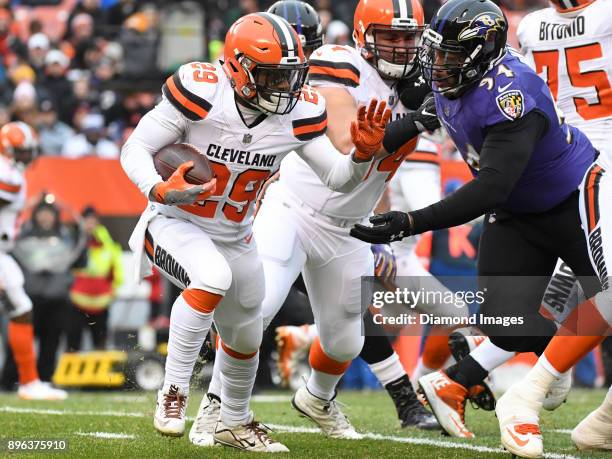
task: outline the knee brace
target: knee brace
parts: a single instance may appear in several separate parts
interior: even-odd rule
[[[225,259],[220,253],[212,252],[207,254],[206,260],[201,260],[188,287],[192,289],[199,289],[208,291],[216,294],[223,295],[230,288],[232,281],[232,272],[229,265]]]

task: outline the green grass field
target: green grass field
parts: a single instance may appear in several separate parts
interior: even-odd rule
[[[53,453],[53,457],[153,458],[224,457],[244,456],[248,454],[224,448],[199,448],[190,444],[187,437],[173,439],[158,435],[153,428],[152,421],[155,399],[153,393],[107,392],[72,393],[67,402],[26,402],[18,400],[15,394],[0,394],[0,457],[40,457],[41,453],[7,453],[7,439],[63,439],[68,441],[68,451],[64,453]],[[274,437],[286,444],[292,452],[287,456],[313,459],[326,457],[343,458],[476,458],[511,457],[500,448],[498,426],[493,413],[467,409],[467,423],[477,437],[469,441],[445,437],[438,433],[428,433],[410,429],[400,429],[390,399],[382,392],[342,392],[339,398],[345,405],[344,410],[360,432],[368,432],[367,439],[356,441],[326,439],[318,433],[308,421],[298,417],[289,405],[289,393],[273,393],[256,396],[252,406],[259,419],[274,428]],[[609,453],[580,454],[572,445],[569,432],[580,420],[603,400],[605,391],[573,390],[567,403],[553,413],[543,413],[542,427],[545,437],[547,456],[551,458],[572,457],[610,457]],[[201,393],[193,393],[188,409],[188,428],[200,402]]]

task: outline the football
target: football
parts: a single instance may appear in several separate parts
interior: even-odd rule
[[[154,164],[157,171],[161,176],[166,181],[182,163],[189,161],[194,161],[194,167],[187,172],[185,178],[188,183],[199,185],[208,182],[215,176],[210,162],[206,156],[193,146],[188,144],[172,144],[164,147],[157,152],[154,156]]]

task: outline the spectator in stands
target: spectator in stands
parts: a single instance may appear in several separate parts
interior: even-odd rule
[[[41,381],[51,381],[56,364],[56,356],[61,336],[64,329],[64,320],[68,311],[70,288],[73,282],[71,269],[79,265],[76,261],[78,253],[76,240],[60,219],[60,210],[54,203],[53,196],[45,195],[33,209],[31,220],[24,225],[13,253],[23,268],[25,279],[25,288],[33,303],[33,320],[34,332],[39,344],[37,366]],[[84,266],[84,259],[79,262]]]
[[[69,16],[67,22],[71,27],[73,23],[73,20],[78,16],[82,14],[89,16],[92,20],[92,31],[94,31],[93,35],[98,36],[103,36],[105,31],[105,14],[101,7],[101,3],[100,0],[80,0],[74,7]],[[67,30],[64,38],[70,40],[74,37],[75,31],[72,27]]]
[[[50,44],[49,38],[43,33],[36,33],[29,38],[28,43],[28,62],[35,72],[37,81],[43,77],[45,68],[45,58],[49,50]]]
[[[5,70],[15,63],[18,56],[25,56],[27,53],[25,49],[25,46],[18,37],[18,24],[13,21],[13,16],[10,10],[5,8],[0,8],[0,64]]]
[[[62,156],[69,158],[76,158],[84,156],[93,155],[107,159],[114,159],[119,157],[119,150],[117,145],[105,137],[104,118],[101,114],[91,113],[83,117],[81,124],[81,132],[73,137],[65,143],[62,152]]]
[[[87,51],[95,46],[94,33],[94,22],[91,15],[84,13],[80,13],[73,18],[69,25],[72,32],[71,37],[68,43],[71,49],[72,59],[71,67],[81,69],[87,69],[85,58]]]
[[[74,131],[65,123],[58,119],[57,111],[52,99],[44,99],[39,103],[38,116],[38,123],[37,125],[40,143],[41,153],[45,155],[60,155],[62,151],[63,145],[67,143],[74,135]]]
[[[73,115],[76,105],[76,100],[73,91],[72,83],[67,79],[66,75],[70,62],[69,58],[62,52],[56,49],[52,49],[46,54],[45,61],[45,69],[44,76],[37,86],[40,88],[46,97],[52,100],[57,111],[58,116],[61,121],[67,124],[71,124]]]
[[[88,207],[83,211],[84,227],[87,238],[87,266],[83,269],[75,271],[75,280],[70,293],[70,297],[74,306],[68,315],[67,342],[69,351],[77,351],[81,349],[82,332],[86,327],[91,330],[94,345],[96,349],[104,349],[106,345],[107,335],[108,310],[115,296],[116,291],[123,281],[122,250],[118,243],[114,242],[107,229],[100,223],[96,210],[92,207]]]
[[[149,9],[147,13],[143,12],[136,13],[127,19],[121,31],[119,40],[124,50],[124,62],[123,77],[136,79],[158,74],[157,65],[157,52],[159,41],[159,30],[157,26],[156,11]]]
[[[22,121],[30,125],[36,125],[37,94],[34,86],[29,81],[22,81],[17,86],[13,94],[12,113],[12,121]]]
[[[107,27],[105,36],[109,38],[116,38],[119,34],[119,32],[126,19],[138,11],[140,6],[141,1],[137,0],[119,0],[105,12],[105,22]]]

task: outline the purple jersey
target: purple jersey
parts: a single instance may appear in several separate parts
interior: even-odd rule
[[[439,94],[435,95],[437,113],[447,131],[474,175],[478,175],[480,152],[488,128],[499,123],[516,120],[533,110],[537,110],[546,117],[548,126],[546,132],[538,141],[528,163],[503,208],[512,212],[531,213],[542,212],[552,208],[563,201],[577,189],[588,167],[594,161],[595,149],[581,131],[560,121],[551,93],[545,82],[515,54],[509,51],[499,64],[486,73],[479,86],[470,90],[457,100],[449,100]]]

